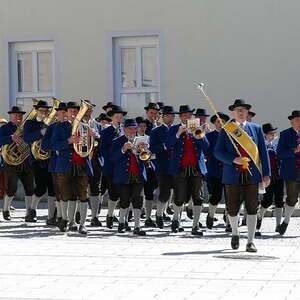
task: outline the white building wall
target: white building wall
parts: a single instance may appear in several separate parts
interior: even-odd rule
[[[104,0],[54,0],[50,1],[40,0],[0,0],[0,109],[3,113],[8,109],[7,58],[7,41],[45,37],[52,37],[55,42],[56,60],[56,96],[68,100],[78,99],[83,97],[94,99],[97,104],[102,104],[111,96],[109,69],[110,69],[108,35],[113,32],[157,31],[161,33],[162,39],[161,49],[162,59],[160,63],[162,100],[176,106],[186,102],[195,107],[207,107],[194,87],[195,81],[205,81],[207,85],[207,93],[212,97],[218,110],[226,110],[227,106],[236,98],[244,98],[253,105],[253,110],[257,113],[256,122],[270,121],[282,128],[288,126],[287,116],[294,109],[300,109],[299,100],[299,83],[300,23],[299,18],[300,2],[296,0],[255,0],[251,1],[231,0],[222,1],[204,0]]]

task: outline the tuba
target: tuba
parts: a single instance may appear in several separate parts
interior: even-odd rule
[[[75,135],[80,137],[80,141],[78,143],[74,143],[73,146],[75,151],[78,155],[82,157],[86,157],[90,155],[93,149],[95,144],[94,137],[90,136],[89,132],[90,128],[91,128],[89,124],[85,123],[82,122],[82,119],[86,112],[90,109],[94,107],[93,105],[83,100],[81,100],[80,109],[74,120],[72,124],[72,135]]]
[[[195,139],[200,139],[204,137],[205,136],[205,132],[201,126],[200,125],[200,120],[198,119],[189,119],[191,120],[187,120],[187,126],[188,132],[192,134]]]
[[[9,165],[11,165],[16,166],[21,164],[29,157],[30,153],[30,149],[28,145],[23,141],[23,142],[19,144],[14,142],[11,144],[4,145],[2,148],[2,156],[5,162]],[[21,136],[23,133],[23,128],[26,121],[32,119],[36,116],[36,112],[35,108],[33,108],[23,121],[21,125],[17,128],[13,135],[16,135]],[[37,105],[38,101],[37,99],[33,99],[33,105]]]
[[[31,151],[34,158],[38,160],[46,160],[50,158],[51,152],[46,150],[46,151],[41,149],[42,139],[39,140],[34,142],[33,142],[31,146]],[[52,97],[53,101],[53,105],[51,110],[49,114],[44,122],[45,125],[48,126],[54,122],[55,122],[55,119],[57,111],[56,108],[58,108],[61,101],[58,99],[54,97]]]

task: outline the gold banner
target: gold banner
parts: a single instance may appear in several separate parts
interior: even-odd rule
[[[247,152],[249,156],[256,166],[258,170],[262,173],[261,168],[261,163],[260,161],[259,154],[257,146],[249,135],[235,123],[234,122],[230,122],[223,126],[223,127],[226,132]]]

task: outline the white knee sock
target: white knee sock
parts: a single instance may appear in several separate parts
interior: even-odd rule
[[[153,200],[145,200],[145,209],[146,219],[152,218],[151,217],[152,208],[153,204]]]
[[[119,213],[119,223],[121,223],[125,224],[125,218],[128,212],[128,209],[120,208]]]
[[[91,196],[89,197],[91,208],[92,219],[98,216],[98,211],[100,203],[100,196]]]
[[[290,221],[290,219],[292,215],[295,208],[294,206],[290,206],[286,204],[285,205],[284,221],[287,225]]]
[[[68,201],[68,216],[69,222],[70,222],[74,221],[75,211],[76,211],[77,201]]]
[[[135,229],[136,227],[140,227],[140,223],[141,211],[140,209],[133,209],[134,219],[134,225]]]
[[[174,209],[173,220],[175,220],[179,221],[182,209],[182,206],[177,206],[175,203],[174,205]]]
[[[217,205],[215,205],[209,204],[209,215],[212,219],[213,218],[217,208]]]
[[[10,211],[10,207],[13,199],[13,196],[10,197],[6,195],[4,199],[3,211]]]
[[[188,203],[188,209],[190,209],[190,211],[193,207],[193,201],[191,198]]]
[[[198,228],[199,226],[200,215],[202,210],[202,206],[200,205],[193,205],[193,228]]]
[[[62,217],[63,220],[68,220],[68,201],[63,201],[61,200],[60,202]]]
[[[52,219],[54,216],[56,206],[55,203],[56,198],[54,197],[48,196],[48,200],[47,198],[48,204],[48,219]]]
[[[57,211],[57,217],[60,218],[62,217],[62,213],[61,204],[62,201],[55,201],[55,203]]]
[[[26,214],[28,214],[29,208],[30,210],[32,200],[32,196],[25,196],[25,200]]]
[[[256,229],[257,221],[257,215],[247,215],[247,220],[248,236],[248,242],[253,242]]]
[[[263,219],[264,216],[267,210],[268,209],[261,206],[258,212],[257,216],[259,219]]]
[[[39,202],[43,196],[42,197],[38,197],[34,194],[32,197],[31,205],[31,209],[35,209],[36,211]]]
[[[232,235],[239,235],[238,226],[239,216],[232,216],[228,215],[228,216],[232,230]]]
[[[110,217],[112,217],[117,203],[117,201],[113,201],[109,199],[108,200],[108,211],[107,215]]]
[[[164,213],[166,203],[164,203],[159,200],[157,200],[157,216],[158,216],[162,217],[163,215],[163,211]]]
[[[276,225],[277,226],[281,224],[281,221],[283,213],[283,208],[275,208]]]
[[[82,227],[85,223],[87,215],[88,206],[88,202],[81,202],[79,203],[80,219],[80,224]]]

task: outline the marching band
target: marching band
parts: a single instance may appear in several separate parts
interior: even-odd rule
[[[0,118],[0,190],[4,200],[2,212],[4,221],[11,222],[12,200],[16,193],[19,179],[24,187],[26,211],[25,222],[36,222],[39,217],[37,212],[39,201],[47,194],[48,208],[47,226],[56,226],[61,232],[76,231],[83,235],[87,235],[86,220],[89,206],[91,210],[90,227],[102,227],[99,217],[104,195],[108,194],[108,207],[105,226],[120,233],[131,231],[129,222],[133,213],[133,235],[145,236],[146,232],[142,227],[163,229],[169,220],[172,233],[184,232],[181,220],[185,205],[188,216],[193,219],[191,234],[195,236],[203,236],[203,230],[200,222],[206,185],[208,193],[208,213],[206,217],[207,230],[213,229],[217,207],[224,196],[226,209],[224,217],[227,232],[231,232],[231,249],[238,249],[240,244],[239,225],[239,214],[242,203],[247,214],[245,221],[248,231],[247,252],[257,252],[253,237],[261,235],[262,220],[268,208],[275,203],[276,231],[282,236],[286,231],[300,192],[300,110],[294,110],[288,117],[291,127],[281,132],[277,142],[277,128],[270,123],[259,125],[252,122],[255,113],[250,110],[252,106],[242,99],[237,99],[228,108],[232,116],[214,110],[214,115],[209,116],[203,108],[194,109],[183,103],[177,112],[172,106],[150,102],[145,108],[145,117],[126,118],[127,112],[110,101],[103,108],[104,112],[94,119],[92,114],[95,106],[90,100],[63,102],[53,97],[53,106],[43,100],[33,99],[33,110],[23,119],[26,112],[14,105],[8,113],[9,121]],[[151,215],[156,201],[155,220]],[[265,190],[260,203],[258,195]],[[146,219],[143,227],[141,222],[144,214]],[[288,196],[284,202],[284,187]],[[178,124],[173,124],[177,115],[179,119]],[[205,98],[212,104],[200,86]],[[118,204],[119,216],[115,211]]]

